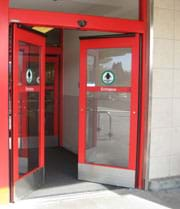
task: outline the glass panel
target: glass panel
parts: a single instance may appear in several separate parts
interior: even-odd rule
[[[40,105],[40,99],[39,92],[31,92],[25,90],[19,91],[18,108],[18,123],[19,127],[18,134],[19,165],[19,175],[21,176],[26,174],[34,169],[39,167],[39,139],[40,135],[39,130],[40,126],[39,122],[40,112],[39,114]],[[24,42],[19,41],[18,68],[19,69],[18,76],[18,84],[23,87],[32,86],[39,86],[40,80],[39,74],[40,72],[40,47]]]
[[[46,62],[46,85],[50,86],[48,85],[54,85],[54,79],[55,65],[54,67],[55,63],[51,62]]]
[[[92,15],[101,16],[114,17],[132,19],[139,19],[139,0],[92,0],[94,1],[86,0],[73,0],[59,1],[53,2],[55,1],[49,1],[39,0],[38,3],[35,1],[10,0],[10,7],[28,9],[38,9],[42,10],[57,11],[67,13],[74,13]]]
[[[130,93],[112,93],[104,92],[92,93],[88,92],[87,97],[87,130],[86,135],[86,161],[90,163],[103,164],[113,166],[128,167],[129,155],[129,141],[130,119]]]
[[[48,136],[53,136],[54,134],[54,91],[50,90],[46,90],[46,101],[45,103],[46,107],[45,105],[46,110],[45,115],[45,135]]]
[[[87,85],[90,86],[126,86],[126,87],[131,85],[131,81],[132,59],[132,49],[130,48],[108,48],[104,49],[88,49],[87,56],[88,54],[87,67]]]
[[[36,46],[32,44],[27,43],[20,41],[19,44],[19,49],[20,47],[18,59],[19,59],[19,75],[18,73],[19,81],[19,85],[29,85],[27,86],[35,85],[39,85],[40,81],[39,75],[40,63],[40,47]]]
[[[39,162],[39,109],[39,93],[37,92],[21,92],[20,94],[19,92],[18,111],[18,115],[19,131],[18,135],[19,135],[18,141],[19,155],[19,175],[21,176],[36,168],[38,168]]]

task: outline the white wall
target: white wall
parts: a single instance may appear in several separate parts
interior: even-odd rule
[[[180,175],[180,0],[155,0],[154,11],[154,40],[153,63],[153,81],[152,104],[151,138],[150,157],[150,167],[149,178],[153,179]]]

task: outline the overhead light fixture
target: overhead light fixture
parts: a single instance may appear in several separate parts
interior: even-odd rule
[[[35,27],[32,27],[32,29],[45,34],[50,31],[54,29],[55,28],[49,27],[37,26],[33,26]]]

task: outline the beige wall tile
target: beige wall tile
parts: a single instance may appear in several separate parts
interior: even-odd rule
[[[165,69],[170,68],[172,69],[174,65],[174,61],[173,57],[174,51],[174,45],[173,40],[159,39],[155,39],[154,42],[154,50],[153,55],[154,53],[153,60],[153,67],[156,68],[163,68]]]
[[[174,43],[174,67],[180,70],[180,41],[177,41],[177,39]]]
[[[173,91],[173,70],[161,70],[157,69],[153,71],[153,97],[165,98],[169,98],[172,97]]]
[[[158,178],[169,177],[170,169],[170,157],[166,157],[162,156],[164,157],[152,157],[151,160],[149,174],[149,178],[152,179]]]
[[[176,155],[180,156],[180,127],[176,128],[173,129],[171,144],[170,148],[171,150],[170,154],[172,155]]]
[[[172,9],[174,8],[174,0],[154,0],[154,6],[159,8],[163,8]]]
[[[171,156],[170,159],[170,176],[175,176],[180,175],[180,155],[175,155],[177,156]]]
[[[154,3],[155,8],[154,13],[154,41],[153,64],[153,76],[152,109],[151,132],[150,159],[150,179],[180,175],[180,0],[155,0]]]
[[[172,99],[170,98],[166,99],[154,98],[152,100],[152,117],[151,124],[152,128],[168,128],[172,127]]]
[[[180,70],[174,70],[174,74],[173,85],[173,97],[176,98],[180,98]]]
[[[178,0],[174,0],[175,10],[179,10],[180,12],[180,1]]]
[[[156,129],[152,129],[151,136],[151,141],[150,156],[153,157],[164,157],[162,156],[166,157],[170,155],[170,147],[172,136],[172,128],[158,128]]]
[[[172,107],[173,111],[173,124],[172,122],[173,126],[174,127],[180,127],[180,98],[178,99],[179,98],[174,98],[173,101],[173,109]]]
[[[154,37],[157,38],[164,38],[173,39],[174,37],[174,14],[173,10],[163,9],[155,8],[154,13]]]
[[[175,11],[175,40],[180,40],[180,11]]]

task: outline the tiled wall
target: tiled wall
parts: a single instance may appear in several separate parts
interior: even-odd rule
[[[153,63],[153,81],[152,104],[151,138],[150,155],[150,171],[149,175],[150,179],[160,178],[180,175],[180,0],[154,0],[154,40]]]

